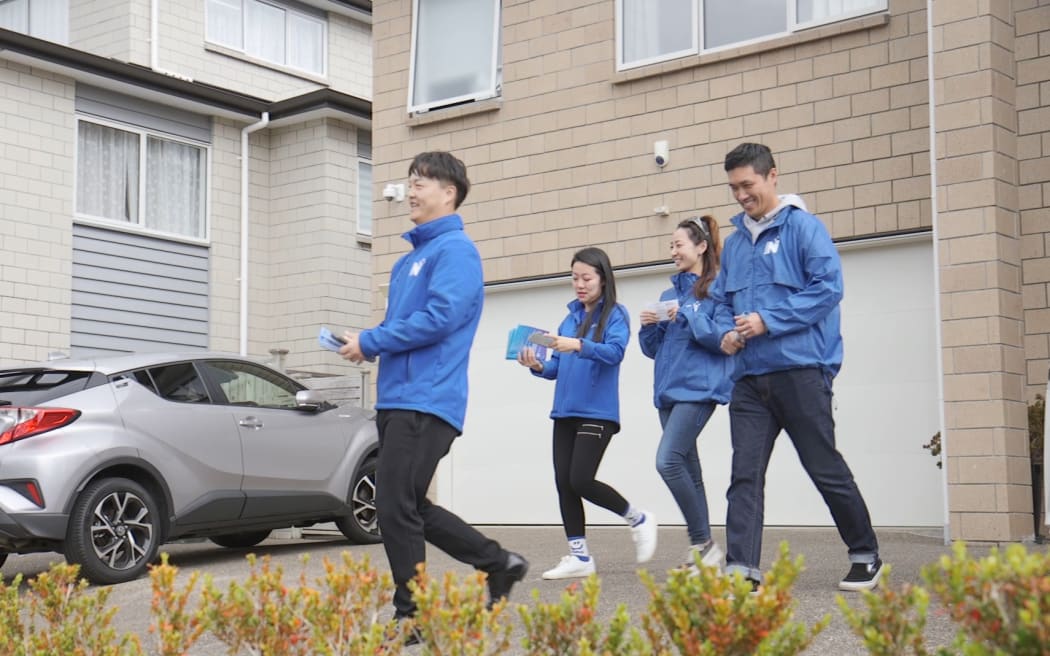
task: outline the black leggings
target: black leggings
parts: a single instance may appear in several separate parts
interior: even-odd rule
[[[618,429],[617,423],[601,420],[570,418],[563,418],[554,420],[553,437],[553,459],[556,484],[563,523],[567,538],[585,537],[585,518],[582,500],[585,499],[620,516],[626,514],[629,504],[617,491],[605,483],[595,480],[596,472],[611,438]]]

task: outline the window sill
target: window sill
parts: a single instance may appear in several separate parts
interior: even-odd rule
[[[328,80],[325,75],[317,74],[289,67],[266,60],[250,56],[240,51],[210,42],[204,42],[205,50],[276,71],[322,85],[328,86]]]
[[[372,245],[373,241],[373,236],[370,234],[360,233],[356,233],[356,241],[358,245],[370,249]]]
[[[75,223],[126,233],[144,236],[155,239],[188,244],[197,246],[210,247],[210,241],[206,238],[199,238],[152,230],[133,224],[118,221],[78,215],[73,218]]]
[[[612,84],[620,84],[677,71],[706,65],[828,38],[848,33],[865,30],[886,25],[889,21],[888,11],[839,22],[827,24],[768,40],[700,55],[693,55],[615,73],[612,79]]]
[[[406,122],[409,127],[421,126],[452,119],[500,110],[502,103],[502,98],[493,98],[447,108],[441,108],[418,114],[410,115]]]

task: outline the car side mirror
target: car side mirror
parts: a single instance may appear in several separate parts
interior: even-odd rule
[[[307,411],[316,411],[327,403],[322,392],[315,390],[299,390],[296,394],[295,400],[297,409]]]

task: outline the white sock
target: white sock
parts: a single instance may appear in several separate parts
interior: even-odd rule
[[[574,537],[568,539],[570,554],[576,557],[582,561],[590,561],[589,551],[587,545],[586,537]]]
[[[645,518],[644,512],[629,504],[629,506],[623,517],[628,524],[632,527],[634,527],[642,523]]]

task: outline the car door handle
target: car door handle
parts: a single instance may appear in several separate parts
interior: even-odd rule
[[[247,428],[258,429],[263,427],[263,422],[253,416],[249,416],[242,419],[238,421],[239,426],[245,427]]]

